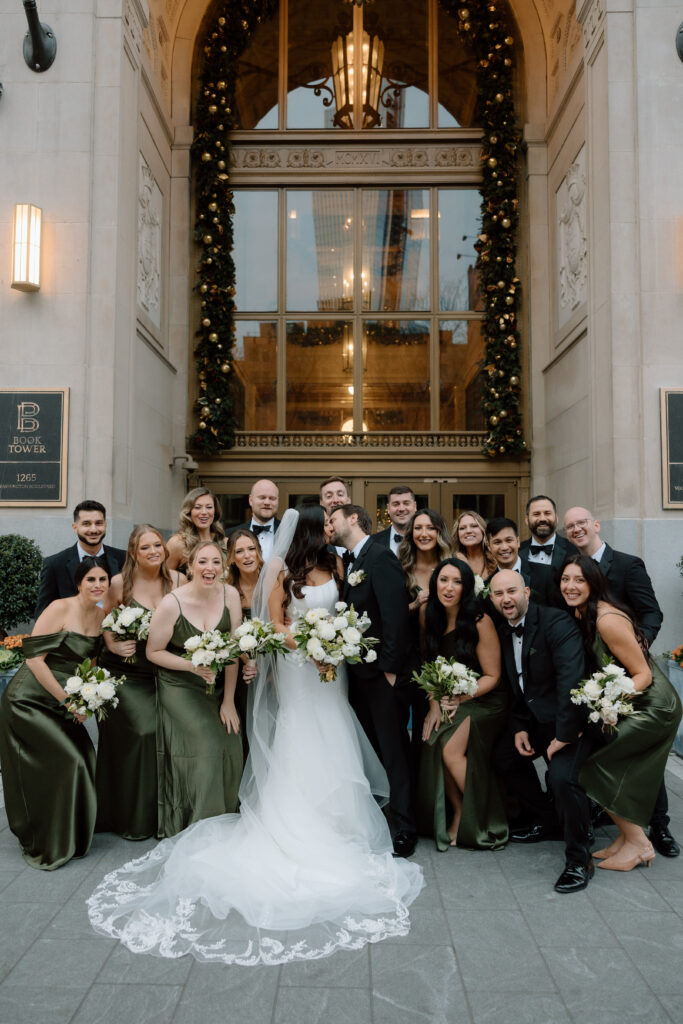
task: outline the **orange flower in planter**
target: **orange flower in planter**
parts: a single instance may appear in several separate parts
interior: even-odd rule
[[[683,666],[683,643],[677,647],[677,648],[666,654],[668,658]]]

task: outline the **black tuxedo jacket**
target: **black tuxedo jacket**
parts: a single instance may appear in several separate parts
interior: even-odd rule
[[[392,528],[390,527],[372,535],[371,536],[372,541],[380,545],[385,548],[390,549],[390,541],[392,530]]]
[[[247,522],[241,523],[236,526],[232,527],[226,532],[226,536],[228,537],[234,532],[241,529],[251,530],[251,519]],[[276,531],[280,524],[280,519],[276,517],[273,521],[274,527]]]
[[[76,543],[70,547],[45,559],[42,568],[38,595],[34,614],[36,619],[53,600],[76,596],[75,572],[79,565],[79,558]],[[104,545],[104,558],[112,576],[120,572],[126,557],[126,552],[120,549]]]
[[[528,731],[534,719],[542,723],[555,723],[555,737],[562,742],[575,742],[585,725],[585,709],[571,703],[570,692],[585,676],[585,658],[581,634],[577,625],[567,612],[530,603],[525,619],[522,649],[522,670],[524,689],[520,688],[514,657],[512,634],[509,624],[505,622],[498,627],[504,666],[512,694],[511,723],[514,731]]]
[[[609,585],[614,597],[629,606],[635,614],[638,623],[650,644],[654,641],[661,627],[663,615],[654,593],[653,586],[643,561],[639,557],[615,550],[606,544],[602,558],[598,564]]]
[[[379,672],[395,673],[400,679],[409,674],[411,635],[409,616],[409,599],[405,583],[405,576],[396,557],[387,549],[369,539],[350,568],[350,572],[364,572],[365,578],[353,587],[345,578],[342,598],[359,612],[366,611],[371,621],[365,635],[378,638],[380,642],[375,648],[378,656],[376,663],[349,665],[350,672],[361,678],[369,678]]]
[[[547,565],[529,561],[529,557],[531,540],[526,540],[521,544],[519,553],[522,564],[523,573],[528,575],[531,589],[534,593],[534,600],[541,604],[567,609],[555,580],[555,575],[568,556],[580,553],[577,548],[565,538],[556,534],[551,562]]]

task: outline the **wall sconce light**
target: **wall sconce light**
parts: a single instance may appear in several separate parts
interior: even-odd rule
[[[42,209],[31,204],[16,204],[14,208],[12,238],[11,287],[21,291],[37,291],[40,287],[40,264]]]
[[[24,8],[28,26],[28,30],[24,38],[23,53],[26,64],[32,70],[39,73],[48,70],[54,61],[57,47],[55,36],[50,26],[40,21],[38,13],[36,0],[23,0]]]
[[[181,464],[180,468],[184,469],[187,472],[195,472],[199,467],[198,463],[195,461],[189,453],[186,452],[181,455],[174,456],[172,461],[169,465],[169,468],[174,469],[176,468],[176,462]]]
[[[676,49],[679,57],[682,62],[683,60],[683,23],[681,23],[678,28],[676,38]]]

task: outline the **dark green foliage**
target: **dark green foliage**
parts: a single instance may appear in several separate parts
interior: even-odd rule
[[[9,534],[0,537],[0,635],[5,636],[14,626],[32,619],[37,596],[43,558],[40,549],[34,541],[21,535]]]

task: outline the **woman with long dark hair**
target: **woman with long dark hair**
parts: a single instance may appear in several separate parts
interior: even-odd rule
[[[587,661],[591,673],[613,663],[623,667],[632,680],[636,691],[633,701],[637,713],[620,718],[611,734],[599,736],[596,726],[590,726],[604,743],[587,758],[578,779],[588,795],[605,809],[619,829],[619,835],[610,846],[593,854],[603,869],[627,871],[643,863],[649,866],[656,853],[643,830],[649,823],[664,773],[667,758],[681,718],[681,703],[669,681],[647,654],[643,635],[630,608],[614,599],[598,564],[589,556],[577,554],[566,559],[560,571],[560,590],[567,605],[573,610],[583,635]]]
[[[264,562],[258,537],[250,530],[243,527],[233,531],[228,538],[227,565],[227,583],[235,588],[239,594],[243,620],[251,617],[252,613],[251,607],[254,593]],[[248,754],[247,720],[248,696],[248,686],[251,676],[249,670],[245,679],[245,666],[251,662],[250,668],[253,669],[253,661],[244,654],[238,664],[238,673],[235,694],[235,704],[241,723],[241,734],[245,761]]]
[[[142,840],[156,835],[158,796],[157,773],[157,669],[146,657],[146,641],[119,640],[112,631],[104,631],[105,648],[99,662],[115,676],[126,675],[126,684],[120,691],[118,708],[109,714],[100,725],[97,757],[98,831],[111,831],[129,840]],[[104,607],[106,613],[119,606],[138,608],[153,612],[166,594],[187,581],[182,572],[168,570],[168,552],[160,531],[150,524],[141,524],[130,533],[125,561],[121,573],[113,577]]]
[[[64,686],[85,658],[94,659],[101,645],[100,631],[104,612],[99,605],[106,597],[110,579],[109,569],[93,557],[83,557],[75,572],[76,596],[52,601],[36,620],[31,637],[22,641],[26,660],[7,686],[0,704],[0,757],[5,804],[10,828],[17,837],[28,865],[44,870],[57,869],[73,857],[84,857],[90,848],[96,820],[95,751],[84,725],[86,717],[73,710]]]
[[[499,683],[501,671],[500,646],[494,624],[475,602],[473,573],[468,563],[450,556],[440,562],[431,577],[427,602],[421,614],[422,660],[431,663],[439,654],[462,663],[479,674],[477,694],[473,697],[459,696],[439,704],[432,699],[422,727],[423,744],[418,785],[418,826],[422,834],[433,835],[439,851],[455,845],[473,848],[497,849],[507,841],[508,830],[500,796],[490,762],[492,748],[505,723],[507,698]],[[442,725],[442,709],[450,714],[449,722]]]

